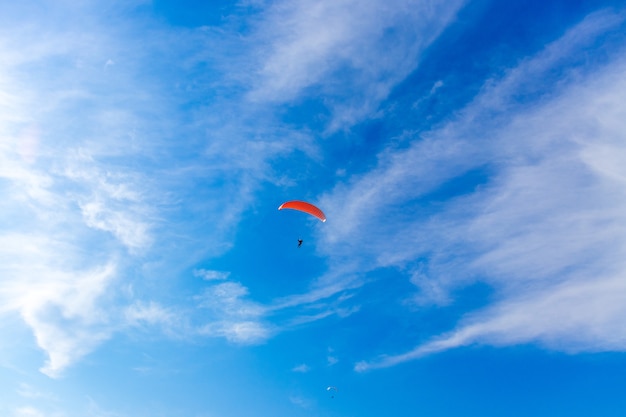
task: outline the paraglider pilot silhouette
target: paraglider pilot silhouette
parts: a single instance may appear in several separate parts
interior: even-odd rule
[[[298,239],[298,248],[300,248],[303,242],[303,241],[302,239]]]

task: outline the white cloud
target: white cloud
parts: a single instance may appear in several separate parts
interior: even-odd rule
[[[0,84],[4,92],[0,95],[0,171],[2,198],[0,213],[6,221],[0,228],[0,301],[2,314],[19,315],[32,330],[37,344],[49,357],[42,371],[51,376],[59,376],[65,368],[89,353],[120,327],[111,318],[118,315],[115,282],[125,261],[124,248],[136,254],[150,247],[153,222],[150,197],[150,182],[122,159],[137,153],[125,134],[138,124],[134,107],[147,90],[148,81],[140,82],[132,77],[129,67],[116,60],[117,78],[105,76],[101,54],[131,50],[135,47],[120,35],[130,28],[120,21],[116,33],[106,26],[91,3],[72,4],[59,2],[47,9],[50,14],[22,13],[20,5],[2,5],[0,54],[6,58],[0,72]],[[143,109],[149,113],[159,107],[160,103],[156,101]],[[57,26],[53,14],[63,15],[63,26]],[[64,13],[69,6],[73,13]]]
[[[48,360],[42,371],[51,376],[57,376],[63,368],[81,358],[109,335],[106,316],[100,308],[100,299],[115,277],[115,264],[111,263],[79,270],[69,268],[66,264],[80,258],[77,248],[62,242],[56,242],[47,237],[30,235],[5,234],[0,236],[0,246],[4,248],[0,255],[1,264],[0,271],[3,278],[0,282],[0,298],[2,305],[1,311],[5,313],[18,313],[27,325],[31,327],[35,336],[38,346],[48,353]]]
[[[354,286],[337,284],[337,287],[323,288],[304,294],[292,296],[276,300],[267,304],[262,304],[249,299],[249,289],[238,282],[225,282],[210,286],[199,296],[195,297],[198,307],[202,309],[200,314],[202,321],[206,323],[201,325],[197,331],[203,335],[213,337],[224,337],[232,342],[250,344],[263,342],[277,333],[293,330],[305,324],[321,320],[334,315],[345,317],[359,311],[359,306],[346,307],[342,306],[352,297],[346,291]]]
[[[417,65],[420,53],[440,34],[463,4],[463,1],[436,1],[424,2],[405,0],[359,2],[355,0],[325,1],[277,2],[266,13],[257,33],[264,41],[258,54],[262,65],[250,96],[253,101],[288,102],[296,99],[313,86],[325,96],[334,113],[329,127],[330,131],[350,126],[373,112],[395,84],[405,78]]]
[[[177,314],[153,301],[147,303],[140,301],[138,301],[126,308],[125,313],[125,317],[129,325],[134,326],[140,326],[144,324],[151,325],[161,325],[170,330],[172,329],[174,325],[179,324],[177,318]]]
[[[289,399],[291,403],[297,406],[305,409],[309,408],[314,404],[311,400],[299,395],[291,395],[290,394]]]
[[[359,242],[361,252],[375,257],[375,262],[362,261],[366,268],[396,266],[412,272],[419,304],[454,302],[450,292],[477,280],[488,282],[495,290],[495,303],[463,319],[457,329],[420,345],[408,352],[357,364],[357,371],[390,366],[437,351],[473,343],[498,345],[533,343],[564,351],[626,350],[626,336],[621,325],[626,313],[618,300],[625,295],[623,281],[626,255],[626,199],[623,164],[617,162],[626,149],[622,138],[626,125],[626,83],[623,78],[626,63],[615,50],[611,61],[600,67],[577,69],[571,74],[564,72],[558,83],[531,103],[516,104],[515,95],[536,89],[535,82],[544,83],[543,75],[567,63],[568,58],[608,31],[618,30],[624,19],[621,15],[606,12],[594,14],[536,56],[521,63],[501,80],[490,80],[479,95],[453,122],[426,135],[407,150],[383,154],[379,168],[329,195],[326,206],[343,208],[340,212],[328,214],[340,216],[340,226],[328,231],[329,252],[348,237]],[[420,198],[473,169],[487,169],[488,179],[441,204],[436,211],[421,202]],[[379,239],[371,239],[361,234],[362,229]],[[386,220],[393,216],[400,221],[392,225]],[[385,213],[383,222],[377,213]],[[349,247],[342,252],[353,253]]]
[[[306,373],[310,371],[311,369],[308,365],[303,363],[303,364],[298,365],[293,368],[292,369],[293,372],[300,373]]]
[[[19,148],[21,140],[20,136],[4,141],[0,149],[0,159],[6,162],[0,175],[7,180],[4,184],[4,199],[0,207],[3,217],[9,221],[0,230],[2,273],[0,288],[1,310],[6,313],[18,313],[33,331],[38,346],[46,352],[49,359],[42,371],[55,377],[66,367],[82,357],[110,335],[105,312],[101,310],[100,300],[110,289],[116,273],[115,252],[107,249],[106,239],[93,240],[87,228],[93,226],[113,233],[123,244],[135,249],[145,244],[142,222],[130,218],[119,206],[113,211],[107,208],[109,201],[106,193],[97,213],[93,204],[84,206],[83,210],[92,212],[83,223],[78,209],[80,194],[75,192],[77,199],[68,196],[67,189],[86,186],[90,193],[100,193],[103,188],[96,182],[83,178],[69,178],[47,169],[51,160],[49,149],[43,150],[38,138],[28,142],[26,148]],[[91,258],[86,246],[100,253],[97,258]],[[39,133],[33,133],[30,137],[39,138]]]
[[[0,272],[0,310],[4,314],[19,314],[49,358],[43,372],[56,376],[126,325],[162,325],[166,331],[179,312],[157,303],[131,299],[139,293],[154,301],[163,295],[154,280],[168,274],[173,277],[182,270],[208,256],[222,253],[230,247],[230,235],[262,181],[280,181],[281,177],[273,172],[269,161],[298,149],[314,153],[310,138],[281,127],[272,117],[260,118],[258,108],[244,108],[229,100],[220,100],[192,114],[185,108],[225,75],[205,70],[205,42],[228,43],[227,34],[171,29],[129,10],[137,2],[87,3],[58,2],[46,8],[49,14],[25,13],[21,4],[0,4],[0,55],[4,56],[0,76],[0,188],[3,196],[0,213],[6,221],[0,228]],[[235,313],[231,302],[223,299],[221,335],[240,341],[266,338],[267,328],[256,321],[257,314]],[[197,198],[197,182],[224,184],[205,188],[207,194]],[[124,288],[118,288],[116,278],[124,276]],[[204,67],[199,76],[196,71],[198,63]],[[136,275],[152,273],[146,280]]]
[[[16,409],[14,413],[14,417],[43,417],[46,415],[45,414],[36,408],[28,406],[24,406],[26,407],[20,407]]]
[[[257,343],[270,337],[278,328],[267,323],[268,315],[286,311],[250,301],[242,285],[216,286],[206,292],[203,312],[210,316],[199,330],[193,325],[198,312],[134,298],[140,293],[148,300],[159,300],[162,290],[153,282],[166,276],[174,278],[200,259],[228,251],[234,229],[262,182],[285,183],[284,175],[273,171],[271,161],[299,150],[314,158],[319,152],[311,136],[281,125],[266,107],[240,102],[242,86],[222,82],[231,75],[205,70],[208,62],[214,62],[205,44],[215,45],[214,51],[234,40],[227,34],[207,31],[177,31],[139,17],[129,20],[124,2],[101,5],[89,1],[76,5],[64,1],[48,8],[58,19],[35,13],[24,13],[19,4],[0,6],[0,54],[4,59],[0,74],[0,186],[3,196],[0,213],[7,221],[0,229],[0,312],[21,317],[48,358],[41,371],[56,377],[117,332],[129,327],[158,326],[169,336],[184,332],[222,337],[237,343]],[[205,100],[206,89],[215,87],[229,92],[191,114],[187,111],[189,102]],[[215,282],[228,278],[227,272],[198,270],[203,278]],[[307,320],[317,320],[327,314],[307,311]],[[198,191],[198,182],[208,185]],[[203,66],[199,76],[196,65]]]
[[[199,307],[207,309],[212,314],[208,318],[208,323],[201,327],[200,333],[209,336],[217,336],[224,337],[232,342],[248,344],[261,342],[267,339],[272,333],[271,329],[264,322],[265,308],[259,304],[247,299],[248,289],[239,283],[235,282],[227,282],[207,288],[203,294],[197,298]]]
[[[582,352],[624,351],[626,347],[626,336],[622,325],[626,312],[623,300],[626,295],[626,289],[624,269],[626,265],[621,264],[620,273],[615,276],[603,276],[578,280],[570,279],[559,285],[551,286],[547,285],[533,292],[526,293],[519,297],[510,297],[491,307],[467,317],[456,330],[421,345],[406,353],[386,356],[370,362],[363,361],[356,364],[355,370],[362,371],[388,367],[444,350],[472,344],[487,344],[495,346],[503,346],[517,344],[536,343],[547,348],[572,353]]]
[[[88,396],[88,403],[87,408],[85,414],[88,417],[122,417],[122,414],[112,411],[103,409],[95,400]]]
[[[223,337],[231,342],[241,344],[254,344],[261,343],[267,340],[272,334],[271,330],[264,324],[255,320],[240,320],[232,321],[222,319],[212,322],[201,327],[198,331],[200,335],[215,337]]]
[[[229,278],[230,272],[211,270],[202,269],[198,269],[193,271],[194,276],[200,277],[204,280],[210,281],[217,280],[225,280]]]
[[[147,225],[130,217],[124,211],[112,211],[99,201],[91,201],[80,205],[81,211],[87,226],[112,233],[116,237],[126,246],[132,249],[145,247],[149,240],[147,230]]]
[[[25,322],[32,328],[38,345],[47,353],[49,358],[41,371],[50,376],[57,376],[67,366],[75,362],[90,351],[101,342],[110,336],[105,323],[101,323],[101,319],[96,303],[97,297],[103,290],[102,286],[110,279],[112,270],[108,268],[101,271],[91,271],[78,276],[71,276],[48,274],[48,278],[55,282],[43,291],[33,291],[24,299],[20,308],[20,313]]]
[[[474,101],[460,111],[457,118],[438,130],[427,132],[408,132],[404,135],[412,135],[412,145],[405,150],[396,151],[392,148],[380,154],[378,166],[368,174],[352,179],[347,184],[339,185],[333,193],[322,198],[320,202],[326,209],[328,216],[336,219],[331,226],[326,228],[328,243],[343,242],[357,242],[359,247],[363,247],[363,240],[350,239],[367,221],[375,222],[381,215],[403,217],[404,206],[436,190],[446,182],[471,170],[501,161],[512,160],[518,152],[525,154],[542,151],[546,145],[535,134],[569,127],[544,120],[536,120],[541,115],[527,115],[536,119],[535,131],[524,130],[518,133],[518,129],[526,124],[526,120],[513,121],[511,115],[524,111],[524,104],[516,104],[515,95],[535,93],[537,89],[545,89],[544,100],[557,91],[549,75],[552,70],[574,59],[578,51],[587,47],[607,31],[614,30],[623,21],[623,17],[609,12],[604,12],[592,15],[534,57],[522,61],[519,66],[509,70],[503,78],[487,80]],[[400,236],[394,249],[416,246],[402,244],[409,236],[408,232],[405,237]],[[567,78],[561,78],[556,86],[567,84]],[[353,249],[345,243],[346,251],[352,253]],[[341,248],[333,244],[331,253]],[[517,139],[506,142],[511,135]],[[572,81],[578,76],[574,73]]]
[[[40,399],[56,400],[55,397],[49,394],[41,392],[34,387],[28,384],[24,383],[20,383],[17,392],[20,396],[26,399]]]

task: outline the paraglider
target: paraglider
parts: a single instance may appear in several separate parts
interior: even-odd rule
[[[302,239],[298,239],[298,248],[300,248],[303,242],[303,241]]]
[[[294,200],[286,202],[279,206],[278,210],[291,209],[303,212],[311,215],[317,218],[323,222],[326,222],[326,217],[322,210],[312,204],[302,201]]]
[[[332,390],[333,394],[332,393],[331,398],[334,398],[334,392],[338,392],[338,389],[336,387],[332,386],[329,386],[325,389],[329,392],[331,392]]]

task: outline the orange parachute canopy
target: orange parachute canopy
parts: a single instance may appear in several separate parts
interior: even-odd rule
[[[327,221],[324,213],[317,207],[312,204],[302,201],[293,200],[295,201],[289,201],[282,204],[277,210],[287,209],[291,209],[296,210],[307,213],[317,218],[323,222]]]

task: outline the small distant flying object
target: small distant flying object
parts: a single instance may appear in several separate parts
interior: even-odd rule
[[[334,398],[334,392],[338,392],[338,389],[336,387],[332,386],[328,386],[326,389],[326,391],[331,392],[333,392],[333,395],[331,395],[331,398]]]
[[[278,210],[291,209],[303,212],[311,215],[317,218],[323,222],[326,222],[326,217],[322,210],[312,204],[302,201],[294,200],[286,202],[279,206]]]
[[[303,242],[303,241],[302,239],[298,239],[298,248],[300,248]]]

